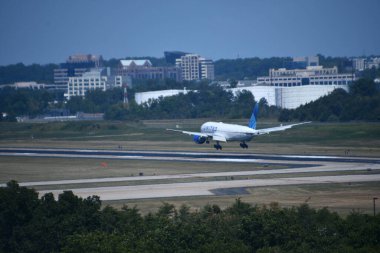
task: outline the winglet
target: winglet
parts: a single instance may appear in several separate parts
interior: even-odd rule
[[[253,129],[256,129],[256,124],[258,113],[258,111],[259,103],[256,103],[251,116],[248,126]]]

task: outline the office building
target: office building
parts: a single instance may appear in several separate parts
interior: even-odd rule
[[[103,60],[101,56],[93,55],[89,54],[85,55],[79,55],[75,55],[69,56],[65,63],[60,64],[60,68],[54,70],[54,80],[55,88],[58,89],[66,90],[69,79],[69,77],[79,77],[92,68],[98,68],[103,66]]]
[[[339,74],[337,67],[329,68],[324,68],[321,66],[310,66],[305,69],[297,69],[289,70],[284,68],[276,69],[270,69],[269,76],[261,77],[257,77],[257,85],[266,85],[280,87],[305,86],[303,85],[347,85],[351,83],[355,78],[355,74]]]
[[[364,58],[354,58],[353,61],[353,66],[354,70],[359,71],[363,71],[365,68],[366,63],[366,59]]]
[[[181,73],[182,79],[188,81],[205,79],[214,80],[214,68],[213,61],[208,59],[206,59],[196,54],[187,54],[176,60],[176,65],[181,71]]]
[[[353,58],[352,60],[353,68],[357,71],[363,71],[366,69],[370,69],[374,68],[376,69],[380,67],[380,57],[371,57],[365,58],[362,57],[358,58]]]
[[[109,67],[106,69],[93,69],[89,71],[84,73],[80,76],[74,77],[70,77],[67,86],[67,93],[65,93],[65,98],[69,99],[74,96],[80,96],[84,97],[89,90],[101,89],[103,91],[117,87],[121,87],[125,88],[131,85],[131,78],[128,76],[115,75],[111,75]]]
[[[175,67],[154,67],[150,61],[145,59],[140,60],[120,60],[118,71],[117,70],[118,75],[124,76],[128,75],[133,79],[146,79],[144,80],[151,79],[172,79],[177,81],[181,81],[181,74],[179,68]]]

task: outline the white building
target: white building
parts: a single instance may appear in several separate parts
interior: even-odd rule
[[[149,101],[149,100],[161,98],[159,97],[165,97],[177,95],[181,93],[186,94],[189,92],[189,91],[185,89],[181,90],[172,89],[170,90],[165,90],[153,91],[145,92],[135,93],[135,99],[136,103],[140,105]]]
[[[351,83],[355,80],[355,74],[339,74],[337,67],[329,68],[324,68],[321,66],[310,66],[305,69],[300,69],[288,70],[284,68],[277,69],[270,69],[269,76],[261,77],[257,77],[257,85],[267,85],[279,87],[288,87],[308,85],[347,85]]]
[[[86,92],[90,90],[100,89],[104,91],[106,90],[106,86],[107,78],[106,76],[102,76],[100,71],[91,71],[89,72],[85,72],[82,76],[78,77],[69,77],[68,88],[67,93],[64,95],[69,99],[73,96],[85,96]]]
[[[206,79],[213,80],[214,78],[214,66],[212,60],[206,59],[196,54],[187,54],[176,60],[176,65],[181,71],[181,76],[182,80],[188,80],[186,81],[197,80]]]
[[[201,75],[201,79],[203,79],[214,80],[214,66],[213,61],[208,59],[200,58]]]
[[[368,58],[353,58],[352,60],[353,64],[353,68],[357,71],[362,71],[366,69],[379,68],[380,66],[380,57],[370,57]]]
[[[143,68],[152,67],[152,62],[151,64],[150,60],[144,59],[140,59],[142,60],[120,60],[120,63],[123,68],[128,70],[130,69],[139,68]]]
[[[104,70],[98,69],[93,69],[92,71],[86,72],[81,76],[77,77],[69,77],[69,81],[67,87],[67,93],[65,93],[65,98],[69,99],[73,96],[85,96],[86,92],[90,90],[100,89],[104,91],[110,89],[117,87],[122,87],[131,84],[131,79],[127,76],[116,76],[110,75],[109,70],[107,70],[107,75],[103,74]]]
[[[246,90],[252,93],[256,101],[258,101],[262,98],[266,99],[269,105],[289,109],[293,109],[298,107],[301,105],[314,101],[323,96],[327,95],[336,89],[341,88],[348,91],[349,85],[355,78],[355,74],[339,74],[337,67],[329,68],[324,68],[321,66],[310,66],[305,69],[294,69],[290,70],[282,68],[277,70],[273,69],[270,70],[270,75],[265,77],[259,77],[256,83],[251,81],[251,86],[247,86],[228,89],[224,86],[225,89],[232,91],[235,95],[239,92]],[[180,92],[162,91],[156,91],[154,92],[145,92],[138,95],[136,93],[136,102],[139,104],[150,99],[155,99],[161,96],[167,96],[176,95]]]
[[[314,101],[321,97],[329,94],[337,88],[341,88],[348,91],[348,85],[309,85],[305,86],[286,87],[264,86],[255,86],[238,88],[234,88],[230,89],[235,95],[239,92],[245,90],[251,92],[257,102],[262,98],[265,98],[270,106],[276,106],[281,108],[292,109],[296,108],[307,103]]]
[[[336,89],[341,88],[348,91],[348,85],[314,85],[300,86],[286,87],[264,86],[256,85],[258,86],[251,86],[226,89],[232,91],[234,95],[236,95],[244,90],[251,92],[257,102],[262,98],[265,98],[270,106],[276,106],[281,108],[292,109],[299,107],[301,105],[314,101],[321,97],[329,94]],[[135,95],[135,100],[138,105],[160,97],[165,97],[177,95],[181,93],[185,94],[190,91],[184,90],[163,90],[159,91],[153,91],[137,93]]]
[[[31,82],[16,82],[12,84],[5,84],[0,86],[0,88],[9,87],[11,87],[17,89],[39,89],[52,88],[52,85],[50,85],[38,83],[34,81],[29,81]]]
[[[370,69],[375,68],[376,68],[376,69],[380,67],[380,59],[379,57],[375,57],[373,58],[369,58],[371,59],[367,61],[366,68]]]
[[[365,68],[366,59],[364,58],[354,58],[353,61],[353,68],[357,71],[363,71]]]

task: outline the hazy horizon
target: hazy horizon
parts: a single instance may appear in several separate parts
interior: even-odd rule
[[[34,63],[43,64],[64,62],[70,54],[91,54],[102,55],[104,59],[134,57],[163,57],[164,51],[176,50],[196,53],[213,60],[260,57],[261,58],[305,56],[320,54],[335,57],[349,57],[367,55],[380,55],[380,40],[378,12],[380,8],[380,1],[375,0],[353,1],[334,0],[306,1],[300,0],[280,1],[276,0],[264,1],[256,1],[240,0],[232,2],[227,0],[189,1],[164,0],[159,2],[153,0],[131,1],[113,0],[109,1],[93,0],[71,1],[54,1],[44,0],[28,1],[0,1],[0,32],[2,37],[0,47],[0,65],[23,63],[27,65]]]

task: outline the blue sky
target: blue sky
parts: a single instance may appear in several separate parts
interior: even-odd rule
[[[165,50],[180,50],[197,53],[214,60],[223,58],[250,57],[297,56],[321,54],[329,56],[352,56],[380,54],[380,20],[379,16],[380,0],[221,0],[65,0],[0,0],[0,65],[4,65],[22,62],[26,64],[37,63],[55,63],[64,62],[68,55],[79,53],[101,54],[105,59],[132,56],[149,56],[162,57]]]

